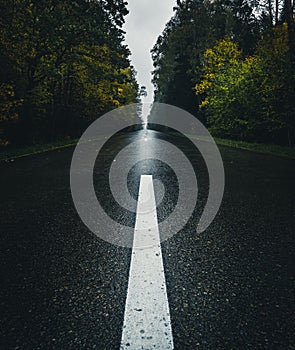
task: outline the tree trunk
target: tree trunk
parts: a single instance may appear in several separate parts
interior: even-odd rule
[[[268,0],[268,5],[269,11],[270,23],[272,27],[273,25],[273,15],[272,4],[272,0]]]
[[[279,17],[279,0],[276,0],[275,3],[275,25],[278,25]]]
[[[287,13],[286,14],[288,26],[289,43],[291,60],[293,67],[295,63],[295,25],[294,20],[293,7],[292,0],[285,0],[285,8]]]

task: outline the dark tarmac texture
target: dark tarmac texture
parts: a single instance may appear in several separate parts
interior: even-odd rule
[[[295,160],[223,147],[219,148],[224,162],[226,181],[223,203],[215,220],[205,232],[197,235],[196,227],[208,196],[208,177],[204,163],[200,155],[185,138],[154,131],[139,130],[114,137],[102,150],[94,170],[94,185],[104,199],[102,205],[110,215],[126,225],[134,226],[135,214],[122,209],[113,199],[108,184],[108,173],[110,165],[118,152],[131,142],[148,136],[151,155],[154,143],[159,138],[172,142],[186,154],[195,168],[199,186],[198,202],[193,215],[185,227],[162,245],[164,264],[175,349],[277,349],[288,350],[295,349],[294,276],[295,194]],[[1,272],[0,305],[0,349],[119,349],[128,283],[131,249],[114,246],[96,237],[81,221],[73,204],[70,187],[70,165],[74,147],[22,158],[9,163],[0,162],[1,202],[0,268]],[[141,174],[152,174],[154,179],[161,180],[165,188],[165,196],[158,208],[159,223],[170,215],[177,201],[178,191],[177,179],[172,169],[158,161],[147,160],[135,165],[128,175],[128,184],[131,195],[136,198]]]

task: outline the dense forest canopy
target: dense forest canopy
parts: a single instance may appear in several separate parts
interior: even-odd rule
[[[60,138],[78,136],[89,123],[105,112],[118,106],[138,101],[138,87],[135,77],[135,72],[128,59],[130,52],[124,44],[124,33],[122,29],[124,18],[128,13],[127,3],[123,0],[0,0],[0,145],[39,142]]]
[[[208,126],[215,136],[243,140],[294,145],[295,141],[295,45],[294,2],[290,0],[269,0],[265,1],[235,0],[178,0],[174,9],[175,13],[158,39],[152,51],[154,64],[153,81],[155,88],[155,101],[174,104],[191,112]]]

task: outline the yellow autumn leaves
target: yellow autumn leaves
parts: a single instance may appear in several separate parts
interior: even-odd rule
[[[211,129],[220,136],[248,139],[260,130],[278,133],[289,127],[288,117],[294,112],[294,103],[292,104],[288,96],[292,95],[292,86],[291,81],[295,80],[294,73],[292,69],[289,52],[288,27],[285,23],[280,26],[273,28],[271,34],[259,42],[255,52],[252,56],[244,57],[236,42],[228,37],[217,42],[215,46],[206,50],[203,56],[204,69],[201,81],[195,85],[195,93],[200,96],[200,107],[205,110]]]

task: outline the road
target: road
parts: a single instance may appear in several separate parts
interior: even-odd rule
[[[205,232],[196,235],[195,230],[208,193],[208,177],[201,157],[183,137],[173,136],[150,130],[141,130],[117,136],[103,149],[94,172],[95,187],[105,198],[103,205],[106,211],[123,223],[135,227],[135,216],[120,208],[111,197],[108,188],[108,168],[118,152],[132,141],[148,137],[147,145],[152,155],[154,142],[159,138],[172,142],[186,153],[196,170],[199,186],[197,207],[187,225],[177,234],[162,244],[162,250],[174,345],[176,349],[294,349],[294,300],[295,160],[222,147],[220,151],[224,162],[226,183],[223,203],[215,220]],[[113,245],[98,238],[81,222],[72,201],[69,178],[70,165],[74,147],[18,159],[13,162],[0,164],[1,202],[1,231],[0,242],[1,290],[0,349],[119,349],[121,339],[132,249]],[[157,209],[159,222],[164,220],[171,212],[177,200],[177,186],[175,175],[168,167],[158,161],[148,160],[133,168],[128,177],[129,191],[137,198],[141,174],[148,174],[164,183],[166,190],[162,204]]]

